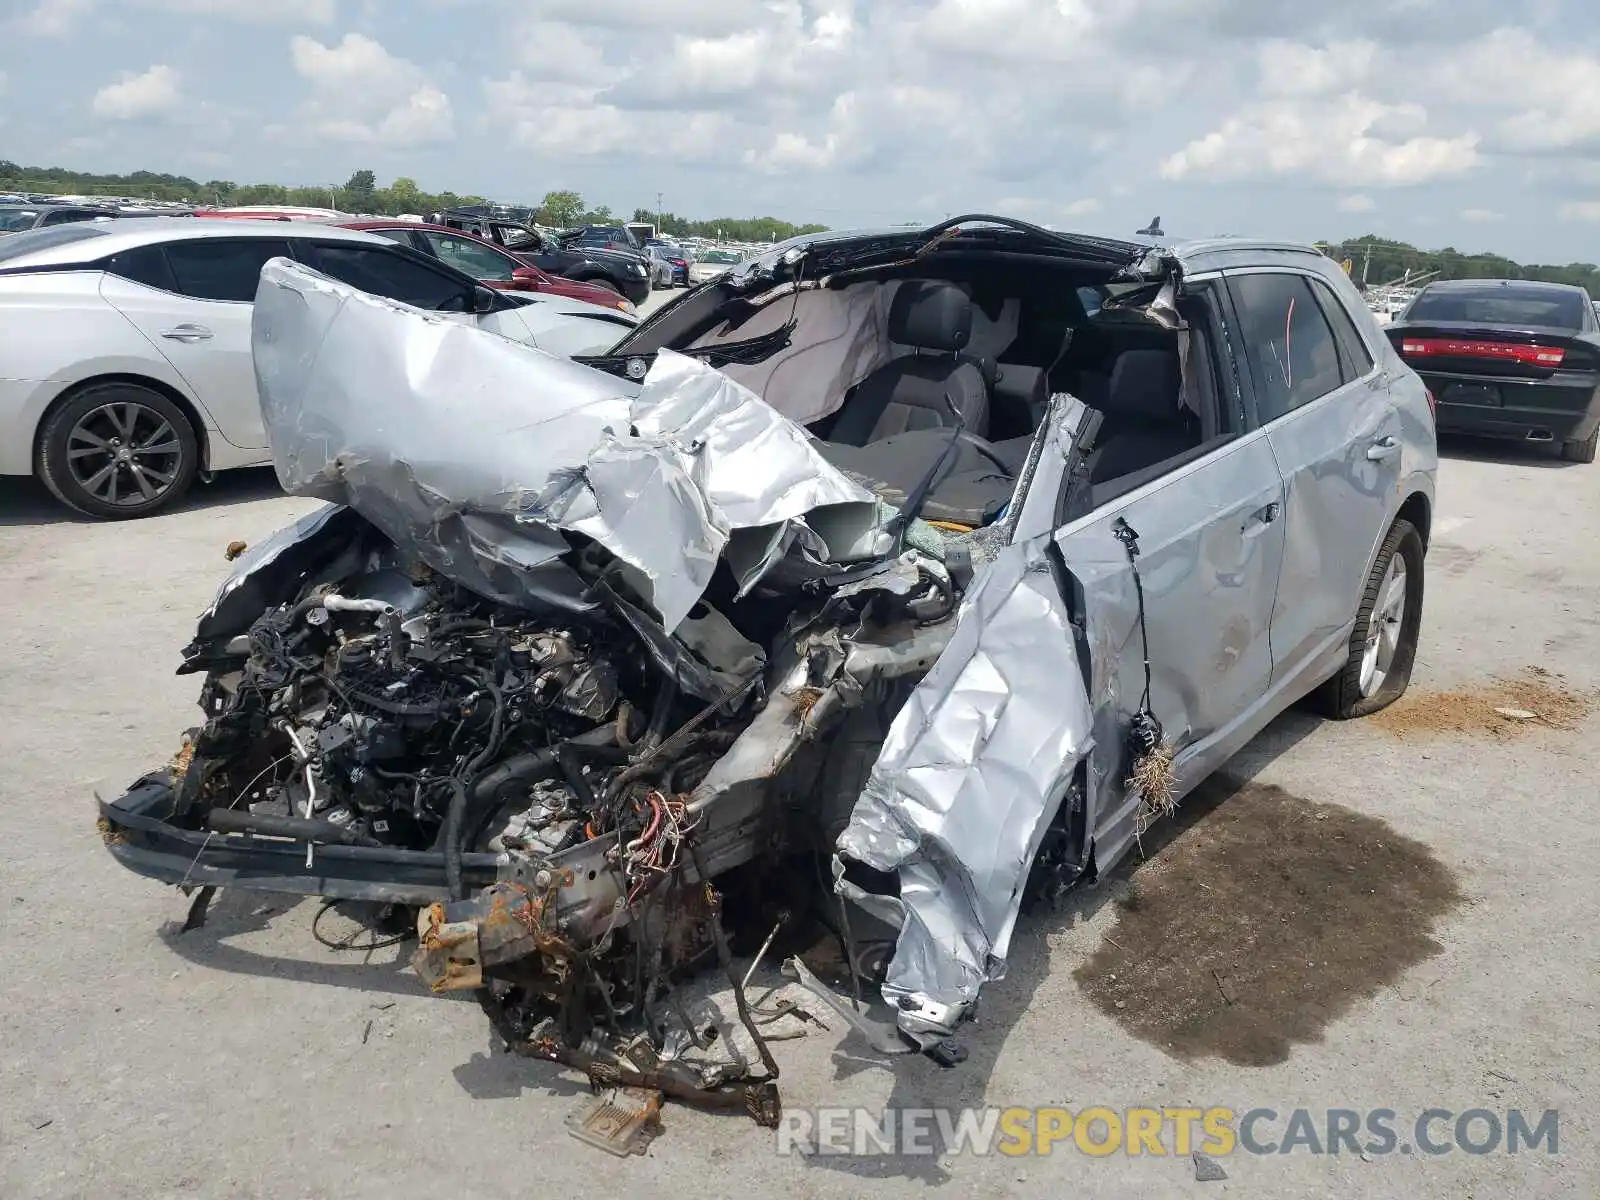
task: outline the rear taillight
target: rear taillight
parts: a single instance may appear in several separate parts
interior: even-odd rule
[[[1563,348],[1490,341],[1463,340],[1443,338],[1406,338],[1401,341],[1400,350],[1402,356],[1409,358],[1445,357],[1458,358],[1480,358],[1554,368],[1562,365],[1566,353]]]

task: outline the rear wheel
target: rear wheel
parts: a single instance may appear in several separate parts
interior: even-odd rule
[[[172,399],[137,384],[109,383],[87,387],[58,406],[47,418],[39,440],[37,473],[58,500],[86,514],[111,519],[146,517],[172,504],[187,491],[197,472],[199,456],[196,435],[188,420]]]
[[[1316,695],[1317,706],[1333,719],[1349,719],[1371,715],[1395,702],[1406,691],[1415,658],[1422,611],[1424,546],[1419,532],[1406,520],[1397,520],[1380,548],[1361,599],[1345,665]]]
[[[1600,425],[1586,439],[1567,441],[1561,446],[1561,456],[1563,460],[1576,463],[1594,463],[1597,455],[1597,443],[1600,443]]]

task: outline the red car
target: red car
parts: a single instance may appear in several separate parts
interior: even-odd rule
[[[613,290],[591,283],[555,277],[523,262],[494,244],[459,230],[432,224],[391,219],[355,220],[336,222],[343,227],[374,233],[434,257],[495,289],[539,292],[566,297],[633,314],[635,310],[633,304]]]

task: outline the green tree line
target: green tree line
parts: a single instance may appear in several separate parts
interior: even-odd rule
[[[125,197],[200,205],[231,206],[276,205],[327,208],[358,214],[423,215],[456,205],[489,203],[483,196],[446,191],[435,193],[423,192],[414,179],[401,177],[380,188],[372,170],[357,169],[343,185],[290,186],[215,179],[201,181],[187,176],[140,171],[120,175],[79,172],[57,167],[26,166],[0,159],[0,192],[13,192]],[[743,242],[782,240],[800,233],[823,230],[823,225],[796,225],[770,217],[693,220],[664,213],[659,227],[668,235],[716,237]],[[608,224],[623,220],[606,205],[590,207],[576,191],[549,191],[539,205],[516,206],[519,214],[552,227],[565,228],[587,223]],[[638,208],[631,219],[654,222],[656,216]]]
[[[814,224],[798,225],[772,217],[691,219],[665,212],[657,214],[641,208],[634,210],[632,221],[655,223],[662,236],[718,238],[739,242],[758,242],[781,241],[797,235],[826,231],[826,226]]]
[[[1571,284],[1587,288],[1592,296],[1600,296],[1600,266],[1586,262],[1555,264],[1523,264],[1500,255],[1489,253],[1464,253],[1450,246],[1440,250],[1424,250],[1410,244],[1368,234],[1342,242],[1318,243],[1319,247],[1336,260],[1351,262],[1351,277],[1370,286],[1400,281],[1409,272],[1412,277],[1432,272],[1437,279],[1522,279]]]

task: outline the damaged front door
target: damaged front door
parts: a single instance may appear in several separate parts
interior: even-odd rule
[[[1127,785],[1129,728],[1143,705],[1160,724],[1167,749],[1176,755],[1178,796],[1221,763],[1256,731],[1271,680],[1270,623],[1284,547],[1283,484],[1268,442],[1258,433],[1235,439],[1058,529],[1053,540],[1080,592],[1090,660],[1089,694],[1096,716],[1087,790],[1087,829],[1101,869],[1118,860],[1150,816],[1142,798]]]

